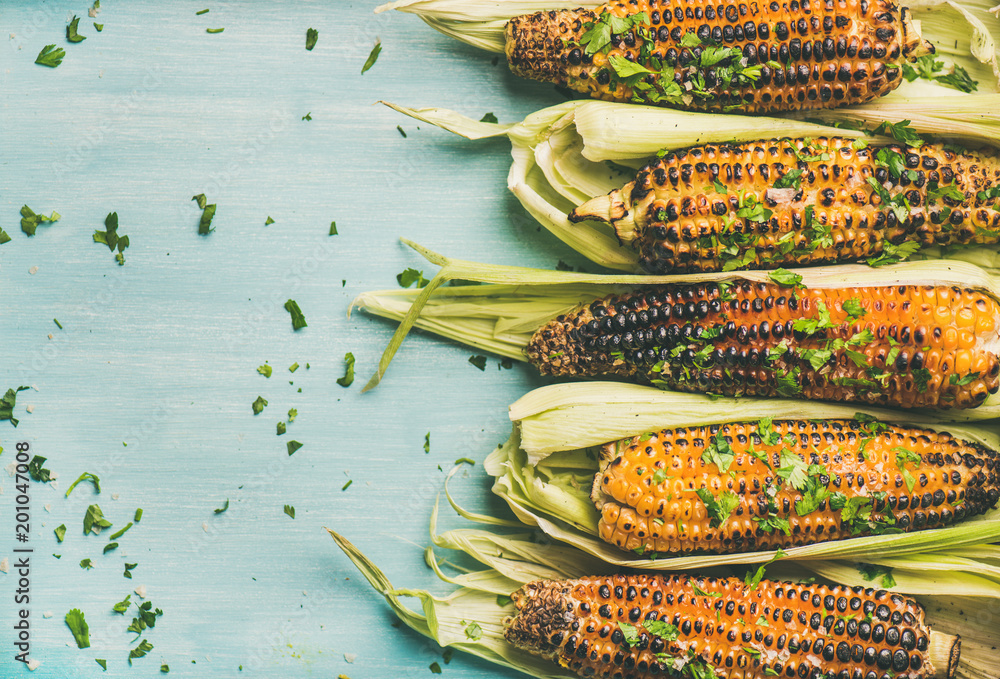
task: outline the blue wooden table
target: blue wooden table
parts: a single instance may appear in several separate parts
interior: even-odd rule
[[[546,267],[582,261],[535,225],[505,189],[508,142],[467,143],[374,104],[379,98],[416,106],[445,106],[477,117],[492,111],[505,122],[562,99],[550,89],[515,79],[489,56],[441,36],[410,15],[373,13],[375,2],[106,2],[94,20],[85,1],[5,2],[0,16],[0,225],[13,239],[0,247],[0,391],[23,385],[14,413],[21,425],[0,422],[1,468],[15,461],[15,442],[26,440],[59,479],[31,485],[30,656],[42,664],[32,673],[14,658],[16,607],[15,479],[0,473],[0,558],[9,558],[9,573],[0,573],[0,677],[154,677],[164,662],[177,677],[420,677],[442,658],[436,645],[391,624],[392,616],[322,529],[329,525],[355,541],[399,584],[445,590],[422,562],[430,511],[455,458],[481,459],[510,432],[505,406],[540,382],[521,366],[502,371],[492,358],[483,373],[468,362],[470,350],[416,333],[407,342],[378,390],[360,393],[394,327],[359,313],[348,319],[348,302],[360,291],[396,286],[395,274],[408,267],[432,270],[397,241],[400,235],[461,258]],[[143,635],[155,648],[128,667],[129,619],[110,608],[140,586],[163,617]],[[495,505],[480,464],[455,485],[457,500],[476,510]],[[92,236],[112,211],[130,242],[123,267]],[[443,668],[454,679],[506,674],[460,654]],[[74,607],[86,613],[92,647],[79,650],[63,618]],[[21,232],[19,209],[62,216],[30,237]],[[83,535],[82,517],[95,502],[114,525],[100,535]],[[198,235],[200,192],[218,206],[210,235]],[[54,70],[33,62],[46,43],[66,49],[65,61]],[[340,387],[345,351],[356,355],[358,378],[350,388]],[[144,517],[105,555],[108,535],[130,521],[139,506]],[[84,482],[66,499],[68,483],[86,471],[100,476],[101,494]],[[294,332],[284,302],[296,299],[309,326]],[[366,75],[360,71],[377,37],[382,39],[382,56]],[[85,42],[68,44],[65,24],[76,14]],[[284,437],[275,433],[291,407],[299,412]],[[309,27],[320,32],[314,51],[304,49]],[[259,395],[269,403],[258,416],[250,406]],[[290,438],[305,444],[293,456],[285,451]],[[65,541],[58,543],[52,529],[67,525]],[[125,563],[137,563],[131,580],[122,577]],[[265,362],[274,368],[270,379],[256,371]]]

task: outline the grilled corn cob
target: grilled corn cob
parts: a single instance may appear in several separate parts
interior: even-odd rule
[[[813,140],[771,140],[742,144],[718,144],[670,152],[639,170],[635,180],[605,196],[592,199],[569,214],[570,221],[596,220],[612,224],[620,241],[637,249],[641,266],[650,273],[716,271],[855,261],[883,255],[909,239],[923,245],[994,243],[1000,240],[1000,157],[978,152],[957,153],[939,145],[862,147],[854,140],[834,138]]]
[[[854,420],[792,421],[730,424],[662,431],[605,445],[591,495],[601,515],[598,534],[607,542],[638,553],[742,552],[795,546],[893,530],[912,531],[943,526],[988,511],[1000,498],[1000,457],[995,451],[935,431]]]
[[[913,286],[793,289],[773,283],[738,281],[728,284],[651,286],[597,300],[558,317],[535,332],[524,351],[543,374],[562,376],[618,375],[682,391],[697,391],[733,395],[798,397],[907,407],[974,408],[1000,388],[1000,363],[997,356],[999,305],[992,297],[974,290],[942,286]]]
[[[660,676],[693,678],[760,679],[771,676],[805,679],[889,679],[952,678],[957,670],[961,638],[928,629],[922,607],[912,599],[883,590],[762,580],[755,587],[735,578],[694,577],[687,575],[609,575],[562,581],[532,581],[511,595],[518,613],[505,621],[505,638],[514,646],[558,662],[581,676],[636,679]]]
[[[834,107],[865,102],[891,91],[901,83],[900,65],[934,49],[921,38],[907,11],[886,0],[794,0],[790,3],[768,2],[714,3],[695,0],[684,3],[667,0],[614,0],[595,10],[547,11],[513,18],[505,28],[505,51],[512,71],[517,75],[553,83],[610,101],[634,101],[713,111],[738,109],[747,113]]]

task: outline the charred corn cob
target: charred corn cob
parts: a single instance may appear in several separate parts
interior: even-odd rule
[[[748,113],[834,107],[865,102],[890,92],[901,83],[901,65],[933,50],[921,37],[908,12],[885,0],[794,0],[790,3],[768,2],[716,3],[695,0],[683,3],[669,0],[614,0],[595,10],[548,11],[516,17],[507,24],[505,52],[514,74],[553,83],[609,101],[634,101],[712,111],[737,109]]]
[[[632,183],[581,205],[568,216],[571,221],[596,220],[612,224],[620,241],[638,250],[641,267],[652,273],[713,271],[846,262],[885,256],[907,240],[924,245],[993,243],[1000,239],[1000,157],[978,152],[957,153],[939,145],[865,147],[848,138],[808,140],[772,140],[743,144],[719,144],[669,152],[640,170]]]
[[[1000,457],[995,451],[935,431],[854,420],[792,421],[731,424],[662,431],[604,445],[591,496],[600,512],[599,535],[607,542],[638,553],[742,552],[795,546],[889,531],[913,531],[943,526],[988,511],[1000,498]]]
[[[924,622],[924,610],[915,600],[883,590],[762,580],[755,587],[735,578],[694,577],[687,575],[613,575],[580,578],[575,580],[530,582],[512,595],[518,613],[505,621],[505,638],[514,646],[558,662],[581,676],[636,679],[661,676],[694,678],[761,679],[770,676],[807,679],[953,678],[958,665],[961,638],[932,630]]]
[[[974,290],[942,286],[914,286],[794,289],[773,283],[736,282],[724,284],[650,286],[595,301],[554,319],[535,332],[524,351],[543,374],[562,376],[622,376],[677,390],[733,395],[798,397],[907,407],[964,408],[975,407],[1000,388],[1000,364],[997,357],[999,305],[992,297]]]

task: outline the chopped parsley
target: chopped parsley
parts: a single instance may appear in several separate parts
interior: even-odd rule
[[[934,81],[965,93],[975,92],[978,88],[978,81],[973,80],[967,71],[962,66],[954,64],[951,71],[944,71],[944,63],[935,59],[935,55],[931,54],[919,57],[913,65],[905,62],[902,66],[902,74],[907,81],[912,82],[918,78]]]
[[[27,205],[23,205],[20,210],[21,218],[20,223],[22,231],[30,237],[34,235],[38,226],[43,223],[51,223],[59,220],[62,216],[54,210],[50,216],[46,216],[43,214],[37,214]]]
[[[103,529],[111,527],[113,524],[104,518],[101,508],[96,504],[92,504],[87,509],[83,521],[84,534],[99,534]]]
[[[380,39],[377,39],[372,49],[363,66],[361,73],[362,75],[374,66],[380,55],[382,47]]]
[[[15,428],[18,426],[19,420],[13,416],[13,410],[16,404],[16,394],[30,388],[27,386],[20,386],[15,388],[11,388],[7,390],[5,395],[0,400],[0,421],[8,419]]]
[[[153,650],[153,646],[147,639],[142,639],[137,647],[130,650],[128,658],[129,665],[131,666],[132,660],[144,657],[149,651]],[[222,28],[215,31],[208,29],[211,32],[221,32]]]
[[[284,513],[294,520],[295,518],[295,510],[294,506],[289,505],[285,504],[283,509]]]
[[[84,614],[81,610],[73,608],[65,615],[65,622],[71,631],[79,649],[90,648],[89,627],[85,620]]]
[[[95,662],[100,665],[105,672],[107,669],[107,663],[106,659],[95,659]]]
[[[429,454],[430,450],[430,432],[426,432],[423,447],[425,454]]]
[[[93,568],[92,560],[89,558],[84,558],[86,559],[81,560],[79,564],[80,568],[86,570],[94,569]]]
[[[137,508],[135,512],[134,518],[134,522],[136,523],[141,522],[141,521],[143,514],[143,509],[141,508]]]
[[[335,221],[331,221],[331,222],[328,234],[330,236],[338,235],[338,231],[337,229],[336,222]]]
[[[304,445],[296,440],[291,440],[286,443],[287,454],[290,456],[292,455]]]
[[[639,635],[636,627],[628,623],[618,622],[618,626],[623,635],[624,644],[631,648],[635,646],[639,643]]]
[[[801,188],[801,177],[804,171],[801,169],[794,169],[788,171],[776,180],[773,186],[774,189],[793,188],[797,190]]]
[[[342,487],[342,491],[346,491],[352,484],[354,480],[349,479]]]
[[[78,43],[86,40],[86,36],[79,35],[78,31],[78,27],[80,19],[74,15],[66,28],[67,40],[72,43]]]
[[[796,287],[800,286],[803,279],[801,275],[792,272],[782,268],[780,268],[768,273],[770,280],[779,285],[786,287]]]
[[[61,331],[63,328],[62,324],[55,318],[53,318],[53,321],[57,326]]]
[[[94,488],[96,493],[100,494],[101,491],[100,486],[100,480],[98,476],[91,473],[85,472],[78,477],[68,488],[64,497],[68,497],[77,485],[82,482],[87,481],[91,482]]]
[[[289,298],[284,305],[284,308],[290,313],[293,330],[297,331],[307,326],[308,325],[296,301]]]
[[[467,638],[474,641],[478,641],[482,638],[483,634],[482,628],[478,623],[473,621],[467,624],[464,631]]]
[[[318,39],[318,31],[310,27],[307,30],[306,34],[306,38],[305,49],[311,52],[317,43]]]
[[[52,480],[51,474],[51,470],[42,467],[48,458],[37,455],[36,454],[29,462],[27,467],[29,474],[33,480],[40,482],[46,483]]]
[[[227,498],[222,506],[217,508],[213,509],[214,514],[220,514],[228,510],[231,501]]]
[[[94,22],[93,25],[97,31],[98,32],[102,32],[103,30],[104,24]]]
[[[130,244],[128,235],[118,235],[117,230],[119,225],[117,212],[113,212],[108,214],[105,220],[105,231],[101,231],[95,230],[93,237],[94,242],[105,244],[113,252],[117,250],[115,258],[119,265],[123,265],[125,261],[123,254],[124,250],[129,247]]]
[[[116,542],[107,543],[103,549],[103,554],[107,554],[107,553],[115,549],[120,545]]]
[[[276,423],[276,435],[280,436],[285,434],[287,430],[287,427],[285,422],[280,421]]]
[[[294,422],[297,416],[297,409],[293,408],[288,410],[288,423],[290,424]]]
[[[203,211],[199,222],[198,233],[200,235],[206,235],[215,230],[211,226],[212,221],[216,213],[217,204],[207,204],[203,206]],[[204,198],[203,193],[201,198]]]
[[[442,674],[442,669],[439,663],[435,661],[429,665],[429,670],[434,674]]]
[[[731,490],[725,490],[717,497],[713,495],[711,491],[706,488],[700,488],[695,490],[695,492],[705,505],[710,519],[710,525],[713,527],[719,527],[728,519],[731,514],[739,505],[739,496]]]
[[[126,526],[121,529],[110,536],[108,540],[115,540],[119,538],[123,535],[134,526],[133,522],[129,522]]]
[[[265,226],[271,225],[272,224],[276,222],[274,221],[272,217],[268,216],[267,217],[265,221]]]
[[[470,363],[480,370],[485,371],[487,361],[487,357],[482,355],[473,355],[469,357],[468,362]]]
[[[480,122],[496,124],[498,123],[498,119],[493,112],[487,112],[480,120]]]
[[[257,372],[262,375],[266,378],[268,378],[272,375],[273,371],[272,366],[266,364],[262,364],[257,368]]]
[[[857,567],[862,577],[866,581],[872,581],[879,577],[882,587],[887,589],[895,586],[896,582],[892,575],[893,568],[874,564],[864,563],[859,563]]]
[[[703,596],[713,598],[721,598],[723,593],[719,592],[712,592],[710,593],[703,590],[692,580],[690,583],[695,594],[699,596]]]
[[[423,272],[412,268],[408,268],[396,276],[398,284],[404,288],[408,288],[416,284],[416,288],[424,288],[430,281],[423,277]]]
[[[268,401],[261,396],[259,394],[258,396],[251,405],[254,415],[259,415],[268,404]]]
[[[207,27],[206,32],[210,34],[216,34],[221,33],[226,29],[222,28],[208,28]]]
[[[199,11],[198,12],[197,10],[196,15],[200,15],[199,16],[207,13],[211,10],[209,9],[204,9]]]
[[[923,138],[917,133],[915,129],[909,126],[911,122],[910,120],[904,120],[894,124],[887,122],[883,122],[874,130],[873,134],[886,134],[892,137],[898,141],[910,146],[921,146],[924,142]]]
[[[735,454],[729,442],[720,430],[718,434],[712,439],[709,442],[702,453],[701,458],[704,462],[716,465],[720,473],[724,474],[728,472],[735,458]]]
[[[65,50],[61,48],[57,48],[55,44],[50,44],[43,47],[37,56],[35,62],[37,64],[53,68],[58,67],[65,56]]]
[[[11,241],[13,239],[0,227],[0,244],[4,244]]]
[[[676,641],[679,637],[679,629],[675,625],[654,619],[643,621],[642,625],[646,630],[650,634],[666,641]]]
[[[344,376],[336,380],[337,384],[345,388],[351,386],[354,380],[355,358],[352,352],[346,352],[344,359],[346,364]]]
[[[770,516],[765,518],[753,517],[753,521],[763,530],[767,533],[772,533],[776,530],[780,530],[787,535],[791,535],[790,520],[776,516]]]
[[[965,386],[980,378],[980,372],[972,372],[960,378],[957,374],[950,374],[949,383],[956,386]]]
[[[124,570],[123,577],[128,579],[132,579],[132,575],[131,571],[137,567],[138,563],[127,563],[127,561],[124,565]]]
[[[307,112],[307,114],[303,115],[301,118],[302,121],[312,121],[312,119],[311,112]]]
[[[916,480],[911,472],[906,467],[907,464],[913,464],[916,469],[922,460],[920,455],[904,447],[899,446],[892,449],[897,454],[896,461],[896,465],[900,472],[909,492],[912,492],[915,486]]]
[[[63,542],[66,532],[66,528],[65,524],[62,524],[53,530],[54,533],[59,543]]]
[[[861,299],[856,297],[844,301],[842,305],[843,310],[854,320],[858,319],[866,315],[867,311],[863,307]]]
[[[403,128],[399,125],[398,124],[396,128],[399,133],[404,139],[407,138],[407,135]]]
[[[498,594],[496,598],[496,602],[498,606],[503,607],[510,605],[512,602],[512,598],[506,595]]]

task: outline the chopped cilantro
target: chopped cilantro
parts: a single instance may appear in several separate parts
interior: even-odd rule
[[[19,420],[13,416],[13,410],[16,404],[16,394],[30,388],[27,386],[20,386],[16,388],[11,388],[7,390],[5,395],[0,400],[0,421],[5,420],[9,420],[14,427],[18,426]]]
[[[294,422],[297,416],[297,409],[293,408],[288,411],[288,423],[290,424]]]
[[[11,241],[13,239],[0,227],[0,244],[4,244]]]
[[[65,615],[65,622],[71,631],[79,649],[90,648],[89,627],[85,620],[84,614],[81,610],[73,608]]]
[[[370,53],[363,66],[361,73],[362,75],[370,69],[375,64],[379,57],[381,52],[382,46],[380,39],[377,39]]]
[[[222,506],[217,508],[213,509],[214,514],[220,514],[228,510],[231,501],[227,498]]]
[[[265,221],[265,226],[271,225],[272,224],[276,222],[274,221],[272,217],[268,216]]]
[[[65,56],[65,50],[61,48],[56,48],[55,44],[50,44],[43,47],[37,56],[35,62],[37,64],[53,68],[58,67]]]
[[[93,568],[92,560],[90,558],[86,558],[80,561],[79,565],[81,569],[89,570]]]
[[[857,567],[862,577],[866,581],[872,581],[879,577],[882,587],[887,589],[895,586],[896,582],[892,575],[893,568],[874,564],[864,563],[859,563]]]
[[[266,378],[268,378],[272,375],[273,371],[273,367],[267,364],[262,364],[257,368],[257,372],[262,375]]]
[[[786,371],[776,375],[776,390],[779,395],[784,397],[799,396],[802,392],[802,388],[799,382],[800,370],[796,365],[792,370]]]
[[[317,43],[318,39],[318,31],[312,28],[308,28],[306,34],[306,40],[305,47],[307,51],[312,51]]]
[[[280,436],[286,434],[287,428],[285,422],[278,421],[276,425],[276,435]]]
[[[285,504],[283,509],[284,513],[294,520],[295,518],[295,509],[292,505]]]
[[[101,491],[100,486],[100,478],[94,474],[85,472],[78,477],[69,487],[65,494],[67,498],[78,484],[85,481],[89,481],[92,483],[96,493],[100,494]]]
[[[254,415],[259,415],[268,404],[268,401],[261,396],[259,394],[258,396],[251,405]]]
[[[21,218],[20,223],[22,231],[30,237],[34,235],[38,226],[43,223],[51,223],[59,220],[62,216],[54,210],[51,215],[47,217],[43,214],[37,214],[27,205],[23,205],[20,210]]]
[[[496,602],[498,606],[504,607],[510,605],[512,602],[512,598],[506,595],[498,594],[496,598]]]
[[[480,120],[480,122],[497,124],[498,120],[494,113],[488,111]]]
[[[408,288],[416,284],[416,288],[424,288],[430,281],[424,278],[422,271],[419,271],[412,268],[408,268],[396,276],[398,284],[404,288]]]
[[[342,491],[346,491],[352,484],[354,480],[349,479],[342,487]]]
[[[467,361],[482,371],[485,371],[487,361],[487,357],[482,355],[471,355]]]
[[[423,447],[425,454],[429,454],[430,450],[430,432],[426,432]]]
[[[722,592],[707,592],[703,590],[692,580],[690,583],[695,594],[699,596],[703,596],[713,598],[722,598]]]
[[[61,331],[63,328],[62,324],[55,318],[53,318],[53,321],[57,326]]]
[[[212,221],[216,213],[217,208],[216,204],[205,204],[199,223],[198,232],[199,235],[206,235],[215,230],[211,226]]]
[[[113,541],[119,538],[123,535],[129,530],[133,527],[134,523],[130,522],[121,529],[110,536],[109,540]]]
[[[732,490],[725,490],[716,498],[711,491],[706,488],[699,488],[695,492],[705,505],[710,519],[710,526],[715,527],[722,526],[739,504],[739,497]]]
[[[477,623],[473,621],[466,626],[464,631],[467,638],[474,641],[482,639],[483,633],[481,626]]]
[[[98,33],[103,31],[104,24],[94,22],[93,24]]]
[[[107,554],[107,553],[115,549],[120,545],[116,542],[107,543],[103,549],[103,554]]]
[[[312,119],[311,112],[307,112],[307,114],[303,115],[301,118],[302,121],[312,121]]]
[[[137,508],[135,512],[134,518],[134,522],[137,523],[141,521],[143,514],[143,509],[141,508]]]
[[[51,470],[42,467],[48,458],[37,455],[36,454],[29,462],[27,467],[29,474],[33,480],[40,482],[46,483],[52,480],[51,474]]]
[[[296,301],[288,299],[284,305],[284,308],[290,313],[293,330],[297,331],[302,328],[307,327],[307,323]]]
[[[432,662],[429,666],[430,671],[434,674],[442,674],[442,668],[438,662]]]
[[[107,245],[113,253],[117,248],[117,253],[115,257],[119,265],[123,265],[125,261],[123,254],[124,249],[128,248],[130,244],[128,235],[119,236],[117,230],[119,225],[117,212],[113,212],[108,214],[105,220],[105,232],[95,230],[93,237],[94,242]]]
[[[867,312],[863,307],[861,299],[856,297],[844,301],[842,305],[843,310],[853,319],[857,319],[865,316]]]
[[[286,443],[286,447],[288,455],[291,456],[304,445],[296,440],[291,440]]]
[[[910,120],[905,120],[894,124],[887,122],[883,122],[874,130],[873,134],[888,134],[898,141],[910,146],[921,146],[924,142],[923,138],[918,134],[914,128],[910,127]]]
[[[62,524],[53,530],[54,533],[59,543],[63,542],[66,532],[66,528],[65,524]]]
[[[774,189],[790,188],[799,189],[801,185],[801,177],[804,171],[801,169],[794,169],[788,171],[774,182]]]
[[[721,474],[727,473],[729,470],[735,458],[735,454],[729,442],[720,430],[718,434],[712,439],[709,442],[702,453],[701,458],[704,462],[708,463],[715,464]]]
[[[801,275],[792,272],[782,268],[780,268],[768,273],[770,279],[777,284],[786,287],[798,287],[801,283],[803,279]]]
[[[949,378],[949,384],[957,386],[965,386],[980,378],[980,372],[972,372],[960,378],[957,374],[951,374]]]
[[[83,521],[84,534],[99,534],[103,529],[111,527],[113,524],[105,519],[101,508],[96,504],[92,504],[87,509]]]
[[[137,647],[130,650],[128,658],[129,665],[131,666],[133,659],[142,658],[155,647],[146,639],[142,639]],[[223,29],[217,29],[217,33]],[[213,32],[211,28],[208,32]]]
[[[210,34],[216,34],[221,33],[226,29],[222,28],[208,28],[207,27],[206,32]]]
[[[345,372],[344,376],[336,380],[337,384],[343,387],[348,387],[353,383],[354,379],[355,358],[352,352],[347,352],[344,359],[346,364]]]
[[[776,530],[780,530],[787,535],[791,535],[790,520],[776,516],[764,517],[766,518],[753,517],[754,522],[763,530],[767,533],[772,533]]]
[[[79,35],[78,31],[78,27],[80,19],[74,15],[66,28],[67,40],[72,43],[78,43],[86,40],[86,36]]]
[[[642,625],[649,634],[660,638],[666,641],[676,641],[679,637],[679,629],[675,625],[655,619],[643,621]]]
[[[296,372],[296,370],[300,367],[298,363],[294,362],[293,364],[289,366],[288,370],[292,373]]]
[[[126,562],[124,565],[124,570],[123,577],[128,579],[132,579],[132,575],[131,571],[137,567],[138,563],[130,563],[132,564]]]
[[[104,659],[95,659],[95,662],[101,666],[103,670],[107,671],[107,661]]]
[[[160,668],[160,672],[165,674],[169,673],[170,669],[168,664],[164,663],[162,663]]]
[[[619,621],[618,626],[623,635],[624,644],[625,644],[629,647],[635,647],[639,642],[639,635],[636,627],[628,623],[624,623]]]

